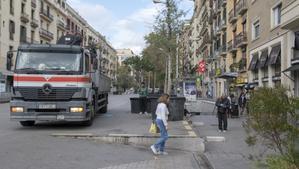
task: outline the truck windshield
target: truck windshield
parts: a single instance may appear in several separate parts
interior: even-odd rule
[[[72,73],[72,74],[81,72],[81,62],[82,54],[80,53],[53,53],[33,52],[19,52],[17,57],[16,64],[16,72],[25,73],[36,73],[59,74]]]

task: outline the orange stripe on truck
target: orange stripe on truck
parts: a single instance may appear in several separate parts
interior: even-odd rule
[[[45,77],[41,76],[14,76],[14,81],[23,82],[90,82],[90,78],[88,77],[57,77],[54,76],[47,79]]]

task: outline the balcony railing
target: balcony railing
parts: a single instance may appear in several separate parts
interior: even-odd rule
[[[29,22],[29,15],[25,13],[21,13],[21,17],[20,18],[22,22],[27,23]]]
[[[239,33],[236,37],[236,43],[237,47],[243,47],[247,45],[248,41],[246,32],[243,32]]]
[[[232,40],[228,42],[227,45],[227,51],[232,52],[238,51],[237,50],[235,43],[235,40]]]
[[[221,50],[221,55],[223,56],[227,54],[227,46],[226,45],[222,45]]]
[[[52,40],[54,36],[53,33],[49,32],[49,31],[42,28],[41,28],[39,32],[40,32],[40,36],[41,36],[47,39]]]
[[[57,27],[58,27],[64,30],[66,29],[65,24],[62,20],[58,19],[60,20],[57,20]]]
[[[31,20],[31,25],[33,28],[37,28],[38,26],[38,20],[37,20],[33,18]]]
[[[222,0],[222,6],[225,7],[227,3],[227,0]]]
[[[237,20],[236,12],[233,8],[229,13],[229,22],[231,23],[235,23]]]
[[[54,21],[53,20],[53,15],[49,14],[51,13],[45,10],[43,8],[40,12],[40,16],[41,16],[50,22]]]
[[[247,0],[239,0],[236,6],[237,13],[240,15],[242,15],[247,11],[248,7]]]
[[[221,22],[220,29],[224,31],[224,29],[225,31],[227,27],[226,20],[227,19],[225,19],[221,20]]]
[[[36,6],[36,0],[31,0],[31,6],[34,8],[36,8],[37,4]]]

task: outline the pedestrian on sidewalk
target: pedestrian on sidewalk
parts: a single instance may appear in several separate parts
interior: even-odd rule
[[[240,115],[243,115],[244,110],[245,112],[246,101],[247,101],[245,92],[243,91],[242,91],[239,97],[238,102],[240,109]]]
[[[229,102],[227,98],[223,94],[221,97],[217,99],[216,103],[217,109],[218,122],[218,126],[219,132],[226,132],[227,130],[227,126],[228,124],[227,119],[227,115],[229,107]]]
[[[168,123],[167,123],[169,112],[167,106],[169,103],[169,95],[167,94],[163,94],[159,99],[158,101],[159,103],[156,110],[156,123],[160,131],[160,137],[155,144],[150,147],[154,154],[156,155],[160,154],[163,155],[167,155],[168,153],[164,150],[166,142],[168,138],[168,131],[167,133],[168,127]]]
[[[147,101],[148,91],[146,87],[145,88],[145,83],[143,82],[142,81],[141,86],[139,90],[140,106],[140,114],[145,114],[147,115],[146,109],[147,105]]]

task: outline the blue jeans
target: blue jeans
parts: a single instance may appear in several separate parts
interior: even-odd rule
[[[160,130],[160,134],[161,134],[160,138],[159,138],[154,146],[155,146],[156,150],[161,151],[159,152],[163,152],[165,147],[166,140],[168,139],[168,134],[165,126],[162,120],[158,119],[156,119],[156,123],[158,127]]]

